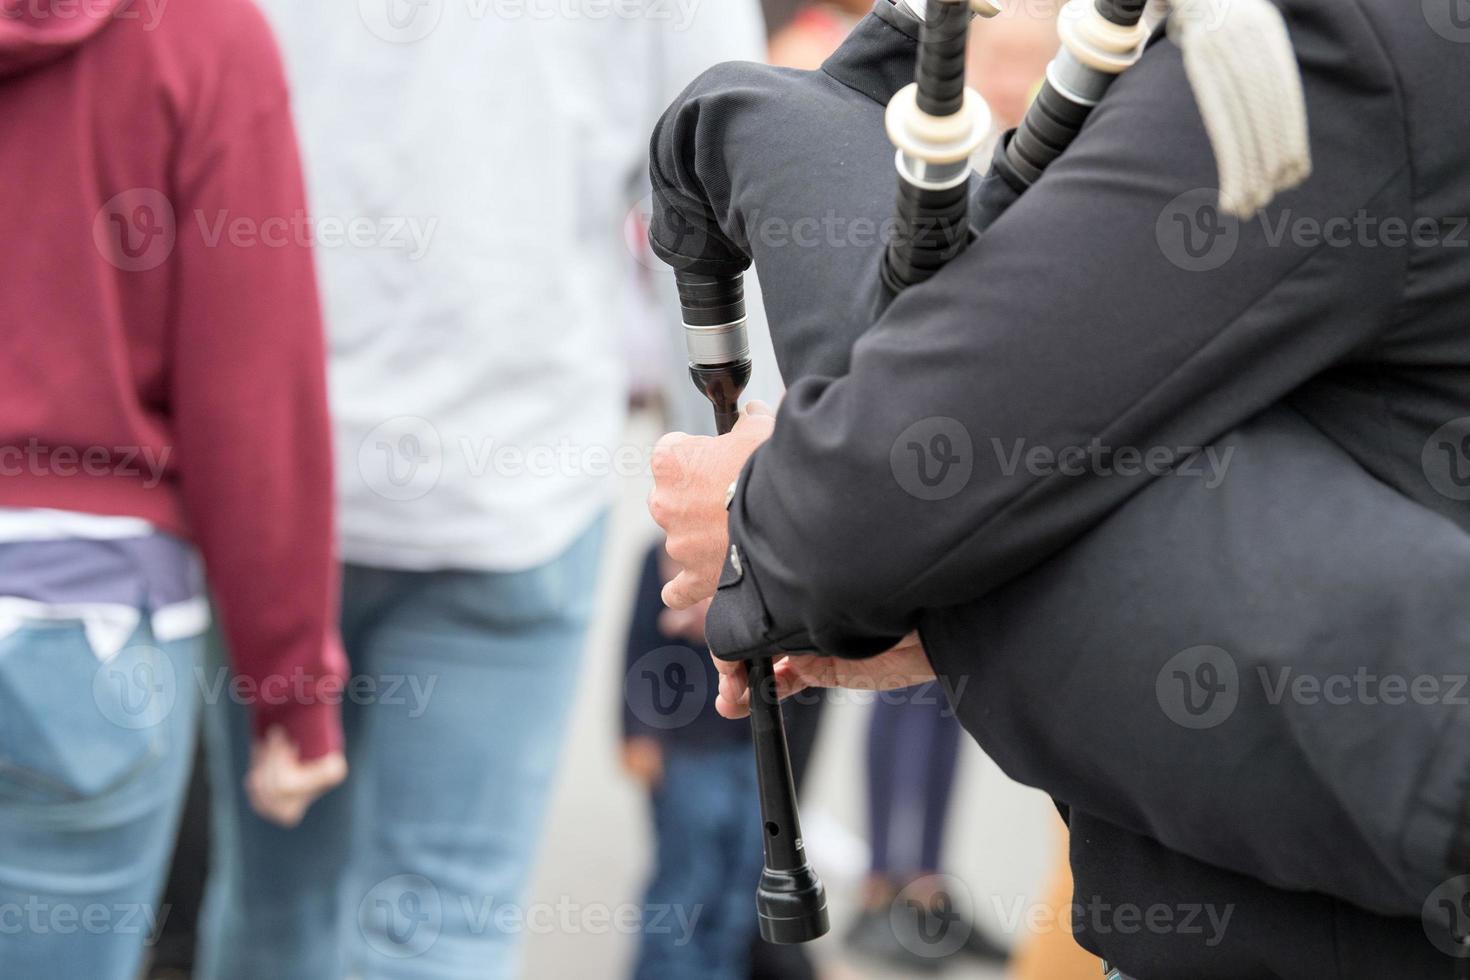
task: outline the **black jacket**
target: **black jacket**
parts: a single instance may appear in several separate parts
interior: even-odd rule
[[[1466,121],[1453,110],[1455,80],[1470,76],[1470,52],[1438,25],[1387,2],[1285,3],[1306,78],[1317,175],[1234,235],[1234,253],[1193,255],[1165,235],[1214,178],[1209,150],[1173,45],[1158,42],[1106,100],[1073,150],[951,269],[900,298],[847,355],[883,303],[872,291],[879,247],[858,235],[893,211],[892,151],[881,134],[881,102],[912,75],[904,18],[883,8],[818,75],[727,65],[696,83],[667,114],[654,140],[655,246],[667,257],[715,273],[758,263],[784,373],[794,384],[772,443],[751,461],[731,523],[744,574],[728,571],[710,627],[722,655],[816,646],[841,655],[871,653],[917,624],[968,728],[1008,771],[1071,804],[1079,904],[1150,906],[1155,896],[1235,907],[1226,939],[1081,925],[1083,942],[1143,977],[1361,976],[1449,974],[1417,917],[1435,885],[1466,867],[1455,841],[1466,791],[1465,708],[1450,701],[1410,710],[1279,696],[1280,667],[1321,677],[1364,670],[1430,677],[1458,670],[1470,626],[1460,609],[1470,569],[1453,447],[1470,388],[1462,331],[1470,266],[1455,244],[1457,221],[1439,222],[1438,245],[1346,247],[1291,240],[1331,217],[1362,218],[1382,240],[1398,221],[1467,212]],[[1057,452],[1099,437],[1114,447],[1235,450],[1223,481],[1092,471],[1076,476],[1007,466],[1017,441]],[[1236,671],[1235,707],[1216,725],[1184,728],[1167,711],[1177,654],[1215,647]],[[968,478],[953,496],[927,500],[898,469],[908,445],[942,432],[924,419],[952,419],[970,440]],[[793,235],[797,219],[820,231],[810,247]]]

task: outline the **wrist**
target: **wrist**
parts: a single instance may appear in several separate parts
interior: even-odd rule
[[[297,751],[299,761],[304,763],[343,749],[343,741],[338,704],[320,701],[274,705],[259,704],[255,706],[253,727],[256,740],[260,741],[271,727],[278,727],[282,729]]]

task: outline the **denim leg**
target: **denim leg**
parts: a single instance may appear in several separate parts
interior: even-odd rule
[[[223,648],[217,634],[211,635],[203,684],[206,696],[204,733],[208,760],[211,801],[210,870],[201,918],[195,976],[203,980],[339,980],[346,974],[338,934],[338,892],[346,864],[350,814],[347,795],[340,787],[316,802],[296,828],[286,829],[259,818],[251,807],[241,784],[248,769],[251,741],[248,708],[231,698]],[[350,721],[351,705],[344,705],[345,721]]]
[[[206,904],[198,974],[204,980],[334,980],[510,978],[515,972],[518,932],[497,928],[496,908],[520,902],[538,840],[595,590],[602,526],[600,521],[562,556],[547,565],[517,573],[409,572],[349,565],[343,573],[342,632],[353,675],[343,708],[349,770],[347,782],[315,804],[297,829],[280,829],[255,817],[239,788],[249,758],[246,712],[226,699],[210,711],[209,744],[216,798],[214,867]]]
[[[359,584],[369,591],[390,580],[398,598],[380,605],[351,644],[355,671],[382,682],[378,698],[362,714],[351,794],[354,813],[349,874],[341,894],[350,967],[363,980],[509,980],[517,975],[523,898],[540,837],[571,703],[595,588],[602,529],[600,521],[565,554],[548,565],[517,573],[366,573]]]
[[[732,980],[748,976],[751,944],[758,935],[755,895],[763,865],[763,830],[759,807],[759,791],[752,747],[743,743],[719,751],[726,792],[720,808],[724,818],[721,836],[725,862],[725,873],[720,894],[713,902],[715,928],[710,931],[713,963],[728,964]]]
[[[675,746],[666,751],[663,781],[652,797],[657,865],[644,897],[644,923],[634,980],[739,980],[748,974],[750,944],[757,931],[753,900],[761,866],[761,833],[753,758],[744,744],[719,749],[682,751]]]
[[[165,912],[159,903],[194,747],[197,689],[193,682],[199,644],[196,639],[157,643],[144,625],[114,658],[99,664],[79,623],[28,626],[0,641],[0,971],[7,980],[48,980],[83,976],[91,980],[134,980],[147,942],[156,936]]]

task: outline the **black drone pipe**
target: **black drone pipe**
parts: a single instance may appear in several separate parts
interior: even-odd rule
[[[1072,144],[1086,120],[1118,75],[1137,62],[1147,33],[1141,21],[1148,0],[1075,0],[1063,9],[1058,25],[1063,45],[1047,70],[1044,83],[1021,123],[996,161],[997,170],[1018,193],[1035,183],[1047,167]]]
[[[969,0],[929,0],[921,32],[914,83],[899,91],[890,102],[886,120],[889,136],[897,147],[896,164],[899,182],[896,229],[881,266],[882,283],[894,294],[930,278],[968,245],[971,157],[989,131],[989,114],[980,99],[965,88],[966,55],[972,4]],[[989,16],[999,11],[992,3],[972,5]]]

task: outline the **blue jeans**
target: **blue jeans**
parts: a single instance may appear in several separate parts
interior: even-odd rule
[[[94,980],[134,980],[140,969],[146,942],[156,938],[166,912],[159,903],[192,757],[197,718],[197,639],[157,643],[144,624],[113,659],[100,664],[79,621],[28,625],[0,640],[0,974],[8,980],[84,977]]]
[[[657,867],[645,893],[642,937],[634,976],[636,980],[742,980],[749,975],[749,951],[758,931],[755,909],[755,893],[762,867],[762,834],[754,759],[748,744],[738,743],[725,747],[682,750],[676,745],[665,747],[663,780],[652,796]]]
[[[344,570],[342,628],[353,675],[343,706],[349,774],[345,784],[315,803],[297,829],[282,829],[255,816],[239,789],[249,755],[247,722],[239,706],[227,703],[207,713],[214,811],[213,866],[205,904],[197,977],[207,980],[337,980],[349,974],[368,980],[503,980],[516,974],[519,907],[539,837],[592,604],[601,540],[600,522],[554,562],[522,573],[410,572],[350,566]]]

